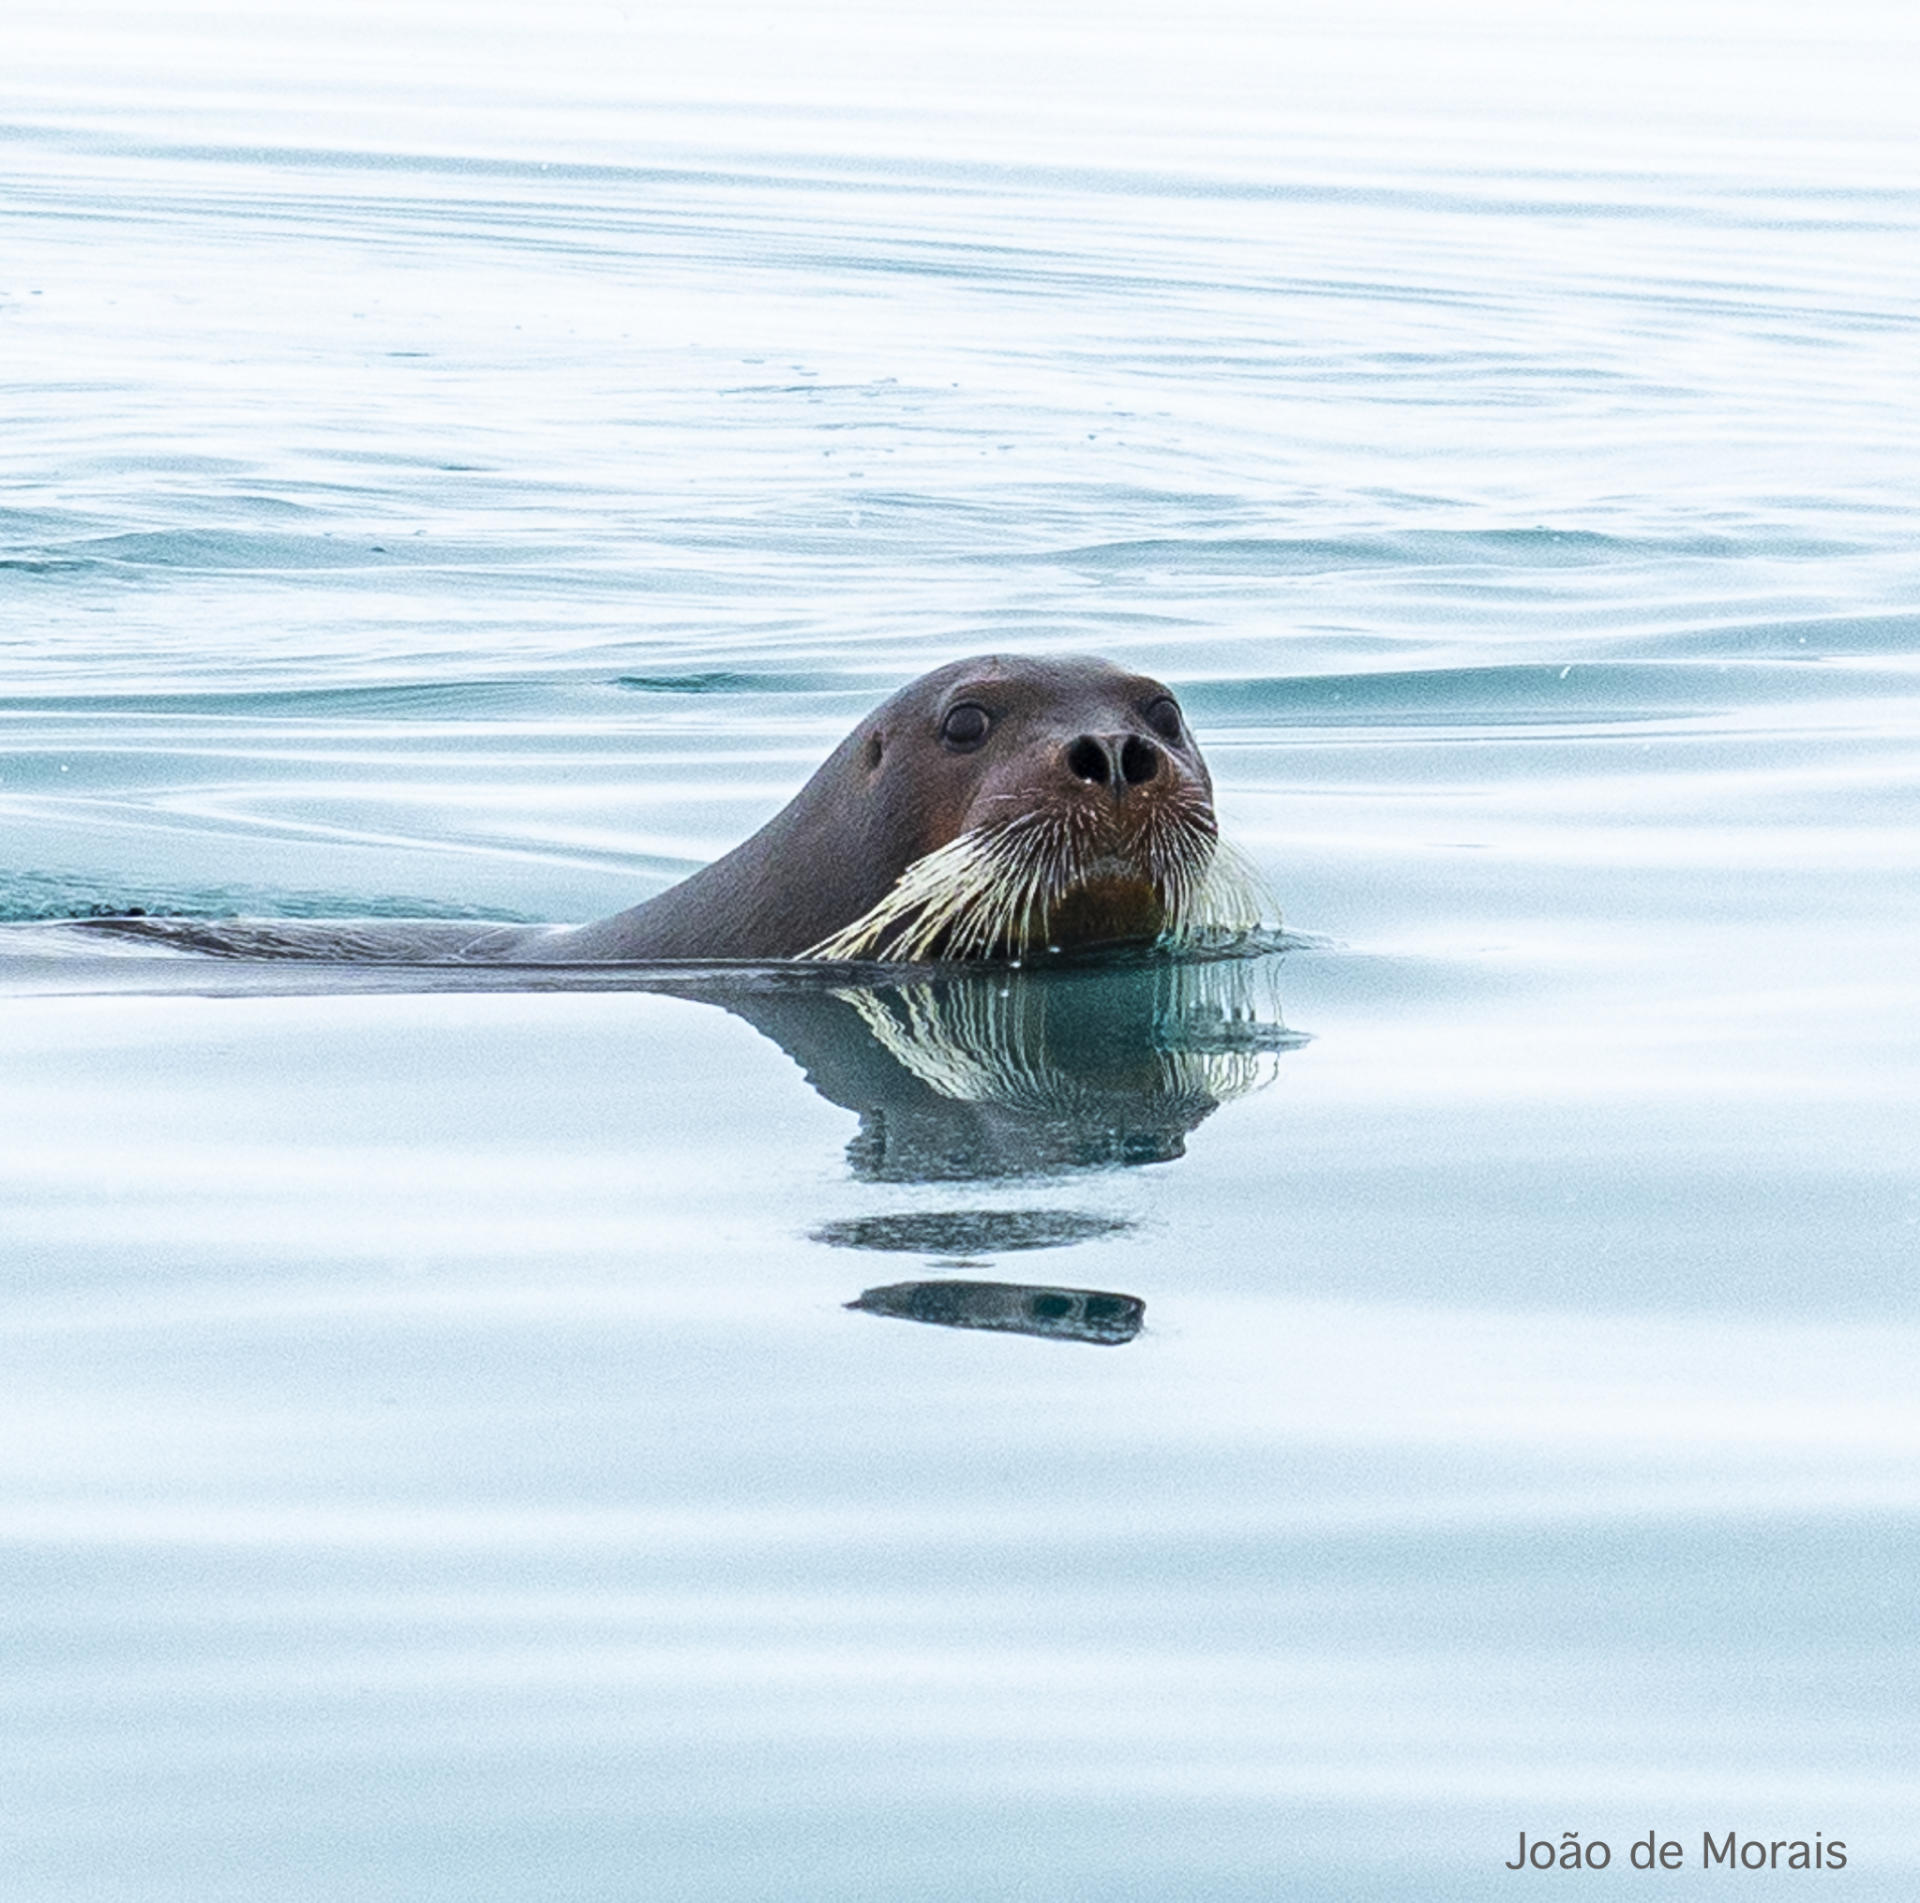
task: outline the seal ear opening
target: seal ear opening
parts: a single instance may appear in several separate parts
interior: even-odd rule
[[[885,746],[884,735],[877,729],[868,735],[864,751],[865,765],[869,773],[877,771],[882,761]]]

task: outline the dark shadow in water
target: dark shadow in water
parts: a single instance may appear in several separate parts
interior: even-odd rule
[[[818,1093],[861,1119],[846,1154],[858,1179],[891,1183],[1011,1181],[1168,1162],[1183,1156],[1186,1137],[1223,1102],[1265,1086],[1280,1055],[1308,1040],[1282,1023],[1276,993],[1279,941],[1249,957],[1146,956],[1021,967],[920,967],[791,963],[549,966],[203,955],[166,946],[150,947],[70,923],[0,929],[0,994],[326,995],[395,992],[615,990],[659,993],[715,1005],[753,1025],[794,1059]],[[416,934],[470,934],[469,926],[418,920]],[[298,922],[252,921],[258,934],[300,930]]]
[[[868,1289],[846,1307],[873,1314],[947,1327],[1009,1332],[1102,1345],[1121,1345],[1132,1340],[1143,1326],[1145,1305],[1138,1297],[1109,1291],[956,1280],[902,1283]]]
[[[418,965],[196,956],[175,951],[100,956],[98,937],[66,926],[11,927],[0,963],[0,991],[264,996],[496,990],[639,990],[715,1005],[751,1024],[793,1059],[817,1093],[860,1118],[846,1155],[857,1179],[894,1184],[1010,1183],[1176,1161],[1189,1135],[1221,1104],[1271,1083],[1279,1056],[1309,1040],[1283,1025],[1277,996],[1278,946],[1247,958],[1142,957],[1030,967],[951,968],[811,965],[553,966]],[[849,1307],[900,1319],[1114,1345],[1136,1336],[1145,1310],[1140,1297],[1104,1291],[951,1280],[896,1284],[868,1290]],[[952,1209],[846,1218],[814,1229],[813,1239],[829,1246],[919,1253],[951,1266],[984,1266],[988,1254],[1074,1246],[1127,1231],[1126,1218],[1079,1210]]]
[[[1134,1226],[1129,1219],[1071,1210],[955,1210],[876,1216],[828,1223],[810,1233],[812,1240],[836,1247],[960,1257],[1065,1246],[1126,1231]]]

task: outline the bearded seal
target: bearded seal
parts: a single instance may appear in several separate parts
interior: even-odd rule
[[[521,946],[517,957],[590,961],[849,959],[895,962],[964,962],[1159,942],[1191,942],[1253,930],[1264,909],[1257,881],[1219,839],[1209,774],[1176,698],[1163,683],[1092,658],[988,656],[953,662],[908,684],[862,721],[783,810],[748,840],[680,884],[631,910]]]
[[[1268,911],[1257,879],[1219,839],[1208,771],[1175,697],[1160,681],[1085,657],[982,656],[945,665],[902,688],[858,725],[781,812],[742,844],[675,886],[631,909],[587,925],[483,926],[458,921],[98,918],[62,927],[238,959],[324,959],[343,964],[514,965],[820,960],[963,964],[1114,946],[1203,944],[1252,932]]]

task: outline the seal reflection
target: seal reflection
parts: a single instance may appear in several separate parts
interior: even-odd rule
[[[846,1308],[941,1326],[1009,1332],[1102,1345],[1121,1345],[1132,1340],[1143,1326],[1145,1305],[1138,1297],[1115,1292],[980,1281],[933,1281],[901,1283],[868,1289]]]
[[[846,1155],[854,1175],[865,1182],[908,1183],[1008,1181],[1171,1162],[1184,1154],[1186,1137],[1223,1103],[1267,1086],[1280,1056],[1308,1040],[1281,1022],[1270,959],[1203,962],[1162,958],[1128,964],[939,971],[911,977],[849,974],[823,986],[705,994],[782,1045],[822,1096],[860,1116]]]
[[[939,975],[751,997],[728,1004],[789,1050],[818,1091],[862,1117],[847,1154],[856,1177],[885,1182],[1002,1181],[1171,1161],[1184,1153],[1185,1139],[1220,1103],[1270,1083],[1276,1057],[1306,1040],[1283,1025],[1269,975],[1242,964],[1160,962]],[[1145,1301],[1118,1291],[958,1279],[894,1283],[865,1290],[848,1309],[943,1327],[996,1331],[1111,1346],[1133,1341],[1144,1323]],[[1131,1229],[1125,1217],[1071,1209],[960,1209],[866,1216],[823,1224],[811,1236],[828,1246],[926,1254],[943,1267],[982,1267],[990,1254],[1071,1246]]]
[[[858,1218],[827,1223],[812,1232],[812,1239],[831,1246],[967,1258],[997,1253],[1060,1247],[1124,1232],[1134,1226],[1130,1220],[1077,1210],[948,1210]]]

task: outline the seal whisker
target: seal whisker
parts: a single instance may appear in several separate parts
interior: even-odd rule
[[[974,828],[909,864],[891,889],[864,914],[799,954],[813,960],[973,961],[994,956],[1019,957],[1046,943],[1054,914],[1069,897],[1094,881],[1106,856],[1090,850],[1094,824],[1084,812],[1028,813]],[[1140,860],[1163,915],[1160,942],[1173,947],[1209,945],[1254,931],[1273,911],[1257,876],[1242,856],[1219,840],[1210,815],[1170,803],[1141,843]]]

